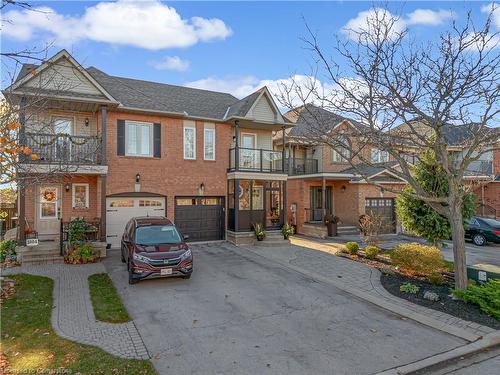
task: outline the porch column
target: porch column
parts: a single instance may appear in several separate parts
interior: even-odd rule
[[[285,181],[284,180],[282,184],[283,194],[283,209],[282,207],[283,213],[283,224],[286,224],[287,222],[287,187],[286,189],[287,182]]]
[[[237,232],[238,230],[238,225],[239,207],[239,181],[238,179],[234,179],[234,231]]]
[[[285,172],[285,155],[286,139],[286,135],[285,128],[283,125],[282,130],[282,171]]]
[[[26,241],[26,232],[25,234],[26,225],[25,212],[26,214],[25,205],[25,184],[24,180],[25,176],[20,173],[19,169],[17,168],[16,173],[18,189],[18,223],[19,237],[20,245],[25,245]],[[19,121],[20,125],[19,132],[19,145],[25,145],[26,139],[25,133],[26,129],[25,128],[26,122],[25,105],[26,101],[25,97],[21,97],[19,104]]]
[[[235,170],[238,171],[240,167],[239,160],[239,120],[235,120],[235,165]]]
[[[100,201],[101,207],[101,216],[100,221],[101,225],[100,232],[100,241],[102,242],[106,242],[106,211],[107,213],[106,206],[106,186],[107,176],[103,174],[100,178],[101,182],[101,203]]]
[[[106,148],[107,142],[106,143],[107,138],[107,107],[105,106],[101,106],[101,159],[101,164],[106,166],[107,162]]]
[[[326,181],[325,177],[322,177],[322,190],[321,194],[322,198],[322,211],[323,217],[326,213],[325,211],[326,205],[325,199],[326,195]]]

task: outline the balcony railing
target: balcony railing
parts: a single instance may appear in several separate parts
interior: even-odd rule
[[[245,171],[260,172],[283,173],[282,153],[279,151],[260,149],[244,148],[238,147],[236,148],[230,148],[229,155],[230,162],[229,169],[231,171]]]
[[[319,160],[315,159],[293,158],[285,159],[285,167],[289,175],[303,175],[319,173],[320,171]]]
[[[56,163],[62,164],[63,163],[72,164],[89,165],[100,164],[101,146],[101,139],[97,136],[72,136],[64,134],[48,134],[26,133],[25,145],[31,149],[32,153],[37,155],[35,161],[39,162]],[[33,158],[27,160],[33,161]]]

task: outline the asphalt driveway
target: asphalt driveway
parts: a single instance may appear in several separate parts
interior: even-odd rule
[[[404,318],[359,299],[328,284],[321,283],[248,251],[224,244],[192,245],[195,259],[195,270],[190,280],[174,279],[161,279],[144,281],[132,286],[128,285],[125,267],[120,261],[118,251],[112,251],[104,262],[153,359],[153,364],[161,374],[370,374],[426,357],[465,344],[462,340]]]

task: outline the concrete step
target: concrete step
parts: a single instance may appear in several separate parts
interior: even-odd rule
[[[341,225],[343,226],[338,226],[337,231],[339,235],[348,234],[359,234],[359,228],[355,226],[347,226]]]
[[[289,240],[284,240],[283,238],[280,240],[269,240],[257,241],[255,244],[255,246],[264,247],[280,247],[289,245]]]
[[[44,256],[46,257],[28,258],[29,259],[23,258],[20,264],[25,265],[34,265],[55,264],[60,264],[64,263],[64,258],[61,256]]]

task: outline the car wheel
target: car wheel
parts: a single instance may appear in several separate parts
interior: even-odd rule
[[[184,279],[190,279],[191,278],[191,274],[189,274],[181,277]]]
[[[478,246],[482,246],[485,245],[486,241],[486,238],[481,234],[475,234],[473,238],[473,243]]]

